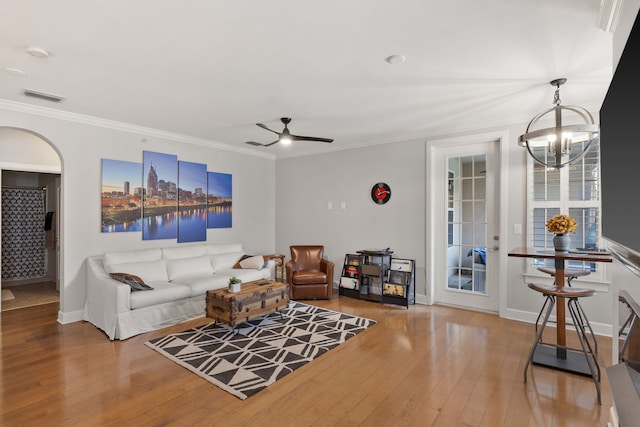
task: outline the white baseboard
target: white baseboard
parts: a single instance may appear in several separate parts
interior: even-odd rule
[[[83,319],[83,310],[76,310],[78,311],[69,312],[65,312],[59,311],[58,314],[58,323],[63,324],[67,324],[75,322],[82,321]]]

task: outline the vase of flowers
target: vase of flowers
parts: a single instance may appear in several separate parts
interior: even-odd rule
[[[575,219],[569,215],[561,215],[556,215],[547,221],[546,226],[548,231],[555,234],[553,241],[555,251],[560,252],[568,252],[570,245],[570,237],[568,234],[576,231],[577,223]]]

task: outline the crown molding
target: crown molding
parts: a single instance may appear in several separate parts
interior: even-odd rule
[[[606,32],[614,33],[616,29],[618,24],[623,3],[623,0],[602,0],[599,14],[597,24],[598,28]]]
[[[132,133],[147,137],[152,137],[211,148],[247,155],[275,160],[275,155],[271,153],[258,152],[254,150],[229,145],[218,142],[160,130],[91,116],[17,102],[4,99],[0,99],[0,108],[7,110],[77,123],[114,130]]]

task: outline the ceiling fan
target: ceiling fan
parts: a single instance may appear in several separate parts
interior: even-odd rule
[[[284,117],[280,119],[284,125],[284,129],[280,132],[275,131],[269,128],[265,125],[261,123],[256,123],[256,125],[264,129],[277,134],[279,138],[270,143],[266,144],[262,144],[257,142],[251,141],[246,141],[246,143],[251,145],[268,147],[277,143],[280,142],[285,145],[287,145],[294,141],[313,141],[330,143],[333,142],[333,139],[306,136],[302,136],[291,134],[287,126],[291,122],[291,118]]]

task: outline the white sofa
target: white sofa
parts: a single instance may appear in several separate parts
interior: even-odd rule
[[[241,244],[199,244],[195,245],[113,252],[87,258],[87,296],[82,317],[104,331],[111,340],[127,338],[205,315],[205,291],[226,287],[231,276],[237,277],[244,282],[274,277],[274,262],[269,260],[264,268],[233,268],[244,255]],[[125,273],[138,276],[154,290],[132,292],[130,286],[111,278],[109,273]]]

